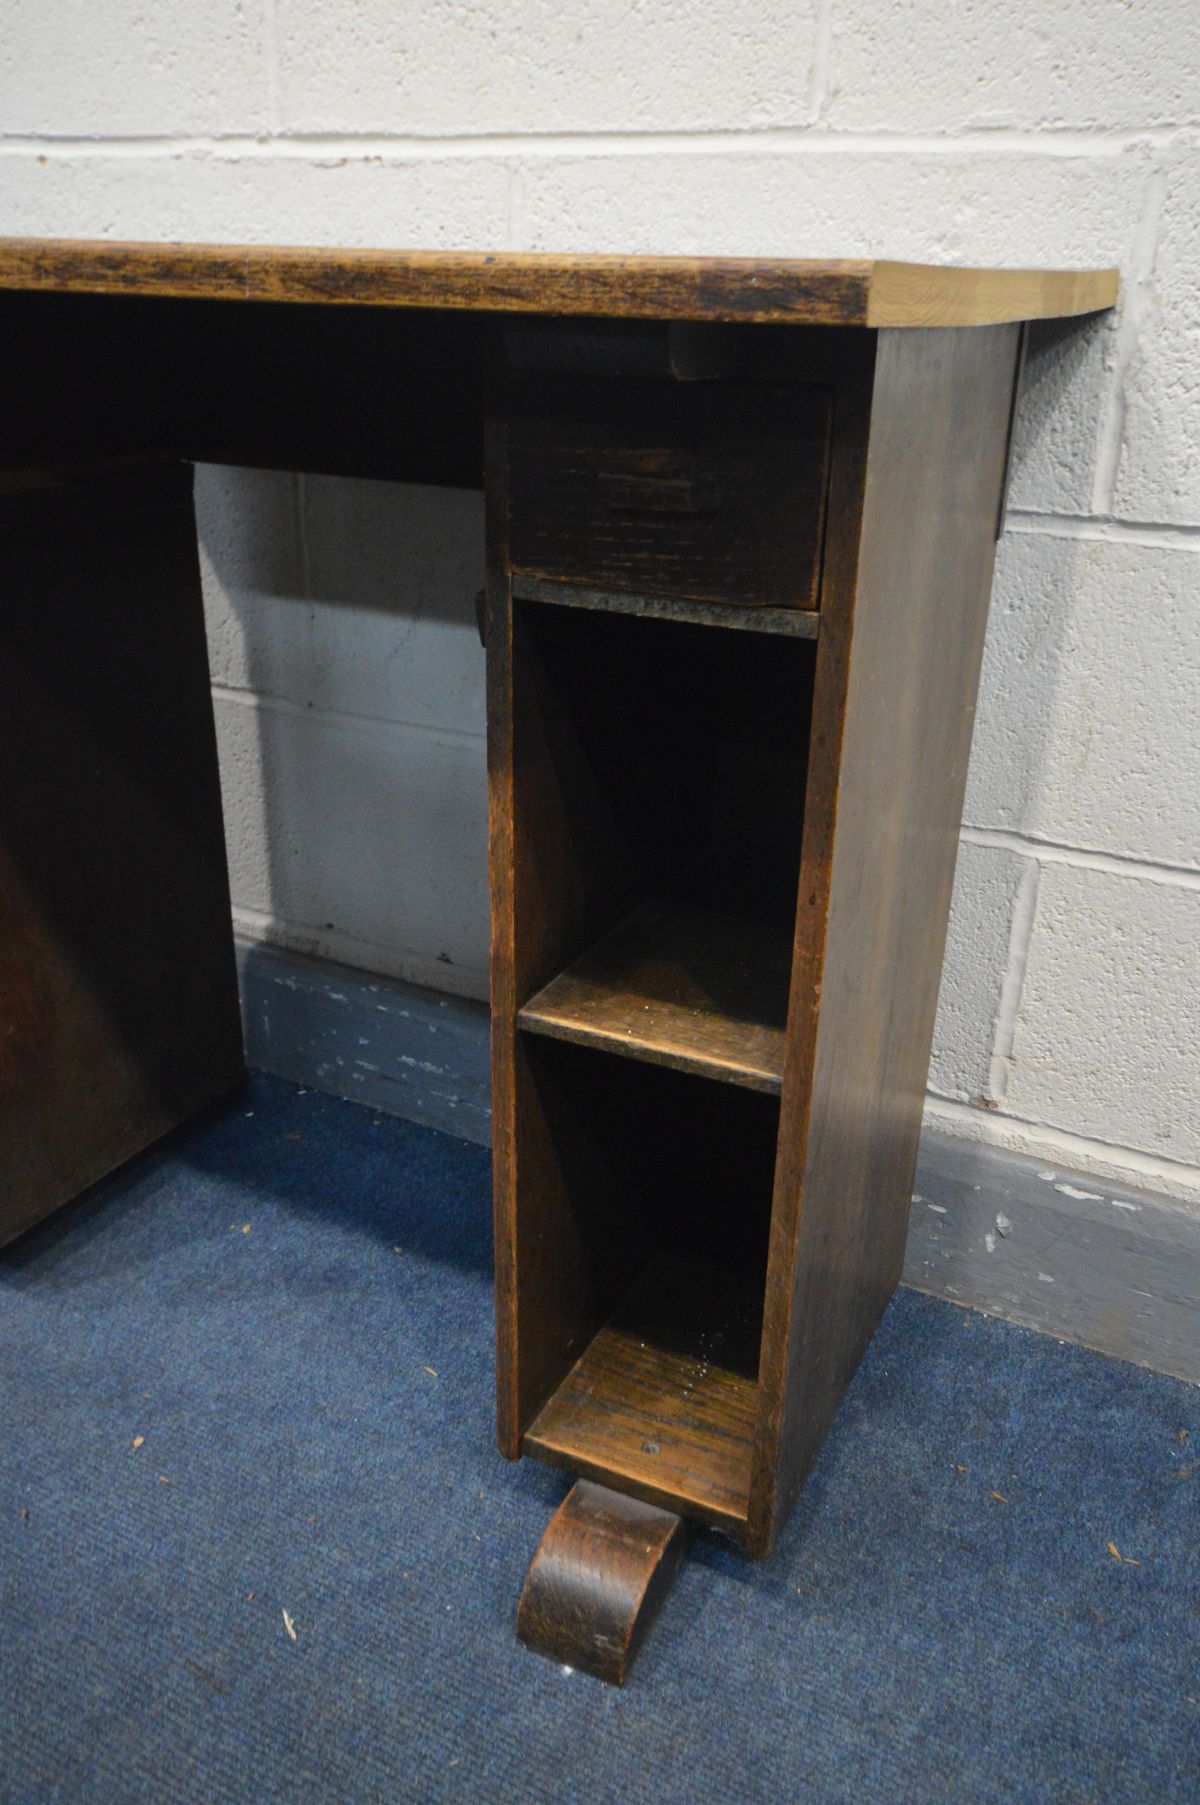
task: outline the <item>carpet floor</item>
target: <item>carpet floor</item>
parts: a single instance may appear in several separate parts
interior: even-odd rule
[[[4,1804],[322,1805],[445,1800],[684,1805],[713,1802],[1168,1801],[1200,1799],[1200,1391],[906,1291],[896,1296],[774,1559],[750,1564],[716,1537],[700,1538],[624,1692],[523,1652],[512,1622],[524,1570],[565,1482],[531,1461],[510,1467],[494,1453],[488,1158],[476,1146],[259,1076],[228,1104],[137,1162],[0,1257],[0,1793]]]

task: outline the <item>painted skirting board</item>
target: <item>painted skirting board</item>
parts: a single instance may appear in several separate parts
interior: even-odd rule
[[[489,1014],[485,1005],[239,938],[237,954],[247,1064],[252,1067],[401,1116],[481,1144],[490,1143]]]
[[[1200,1384],[1200,1211],[1154,1193],[1118,1187],[1005,1150],[987,1147],[927,1129],[921,1138],[904,1274],[913,1287]]]
[[[921,1142],[904,1277],[915,1288],[1200,1384],[1200,1211],[1150,1192],[1121,1188],[1006,1151],[926,1130]],[[243,940],[237,953],[248,1064],[484,1144],[490,1140],[488,1013],[484,1005]]]

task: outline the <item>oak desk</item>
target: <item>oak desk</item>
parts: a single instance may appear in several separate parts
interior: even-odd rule
[[[498,1410],[501,1451],[542,1457],[581,1477],[534,1557],[518,1620],[530,1643],[618,1680],[697,1522],[721,1527],[753,1555],[767,1555],[900,1272],[1025,320],[1110,307],[1116,272],[965,271],[889,263],[554,257],[0,241],[6,401],[0,438],[0,1240],[17,1234],[236,1082],[243,1062],[188,463],[207,459],[486,489]]]

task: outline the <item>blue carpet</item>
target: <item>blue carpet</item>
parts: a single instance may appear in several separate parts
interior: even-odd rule
[[[522,1652],[511,1629],[519,1583],[564,1482],[531,1462],[509,1467],[493,1451],[488,1162],[480,1148],[260,1077],[230,1104],[131,1167],[0,1258],[0,1800],[180,1804],[528,1800],[563,1805],[834,1801],[1169,1801],[1199,1799],[1198,1391],[907,1292],[897,1296],[774,1560],[755,1566],[713,1538],[699,1541],[624,1693]]]

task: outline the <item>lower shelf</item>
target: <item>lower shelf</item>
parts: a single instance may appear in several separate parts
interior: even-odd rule
[[[747,1520],[757,1396],[756,1369],[761,1326],[762,1290],[738,1286],[720,1269],[671,1258],[657,1261],[636,1284],[539,1413],[523,1439],[522,1452],[737,1533]]]

